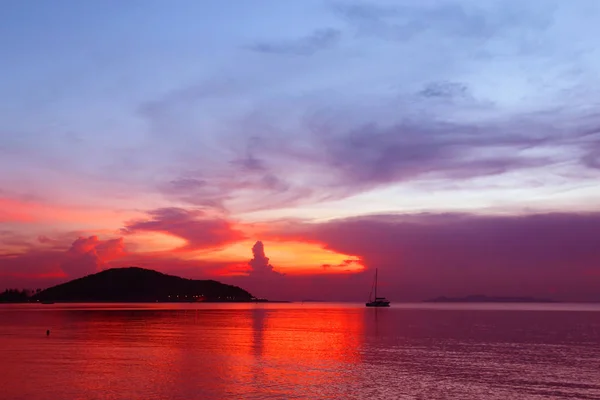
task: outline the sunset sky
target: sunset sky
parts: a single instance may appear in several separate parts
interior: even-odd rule
[[[600,300],[600,45],[600,0],[416,0],[412,1],[258,0],[129,0],[7,0],[0,2],[0,287],[45,287],[108,268],[135,265],[190,278],[209,278],[239,285],[258,296],[283,299],[366,300],[376,267],[379,271],[381,293],[394,301],[474,294],[534,296],[570,300]]]

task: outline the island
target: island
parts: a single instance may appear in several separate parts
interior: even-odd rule
[[[46,303],[63,302],[263,302],[268,300],[256,298],[243,289],[236,286],[224,284],[214,280],[198,280],[188,279],[166,274],[157,271],[135,267],[109,269],[39,291],[25,299],[18,297],[21,301]]]
[[[425,302],[471,303],[552,303],[556,302],[555,300],[545,299],[541,299],[530,297],[507,297],[503,296],[499,297],[495,296],[475,295],[470,295],[465,297],[451,298],[443,296],[435,298],[436,299],[425,300]]]

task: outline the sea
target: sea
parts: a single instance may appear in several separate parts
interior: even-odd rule
[[[260,303],[248,304],[198,303],[156,304],[22,304],[0,305],[0,399],[9,400],[228,399],[600,399],[600,305],[551,303],[541,304],[450,304],[432,303],[394,304],[389,308],[366,308],[364,304],[332,303]]]

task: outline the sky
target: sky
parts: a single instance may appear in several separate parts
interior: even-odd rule
[[[377,268],[380,293],[394,301],[415,301],[433,297],[475,294],[542,297],[570,301],[600,301],[600,46],[600,2],[593,0],[382,0],[378,1],[330,0],[205,0],[57,1],[7,0],[0,3],[0,287],[42,288],[112,267],[139,266],[189,278],[208,278],[239,285],[256,296],[274,299],[366,300]]]

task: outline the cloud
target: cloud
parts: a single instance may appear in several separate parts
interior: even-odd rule
[[[0,251],[0,291],[5,287],[47,287],[98,272],[104,269],[134,266],[153,269],[167,273],[195,279],[212,279],[229,273],[234,266],[244,263],[242,257],[238,262],[190,259],[182,258],[180,253],[176,251],[135,252],[128,250],[123,237],[102,240],[97,236],[81,236],[73,241],[71,233],[65,233],[49,237],[40,234],[36,240],[30,240],[26,236],[0,231],[0,243],[4,251]],[[157,210],[155,214],[160,214],[164,217],[179,213],[173,210]]]
[[[426,85],[418,94],[422,96],[428,98],[439,98],[448,99],[463,98],[469,96],[468,88],[466,84],[455,82],[449,82],[440,81],[436,82],[431,82]]]
[[[288,165],[282,165],[270,156],[275,151],[276,143],[271,137],[252,136],[247,138],[243,137],[238,138],[232,142],[231,157],[215,171],[211,173],[196,171],[187,173],[160,185],[158,190],[169,199],[180,201],[211,211],[227,214],[242,209],[246,211],[276,207],[283,205],[287,206],[295,201],[300,201],[312,191],[308,186],[298,187],[290,184],[287,172],[294,174],[293,168]],[[288,157],[288,162],[294,162],[292,157]],[[296,166],[303,167],[299,162]]]
[[[372,35],[390,40],[407,41],[412,39],[419,35],[424,35],[431,32],[455,39],[472,39],[479,42],[487,39],[503,31],[508,31],[517,27],[524,29],[543,29],[551,23],[552,11],[552,2],[545,2],[546,8],[542,13],[537,6],[529,6],[517,1],[507,0],[500,2],[490,2],[482,6],[479,2],[459,1],[438,1],[427,4],[421,4],[383,5],[364,2],[336,3],[333,10],[360,33],[366,35]]]
[[[236,190],[243,189],[251,189],[268,193],[270,196],[279,195],[286,192],[290,188],[287,182],[281,176],[283,172],[274,170],[278,167],[265,158],[261,158],[261,155],[268,154],[272,151],[272,143],[269,143],[269,138],[258,136],[252,136],[242,141],[245,142],[245,148],[242,152],[242,154],[231,161],[231,165],[235,168],[235,175],[238,179],[232,179],[230,189]]]
[[[427,179],[442,181],[465,180],[530,170],[532,175],[539,173],[541,167],[559,166],[565,172],[595,167],[596,153],[589,150],[588,125],[593,125],[595,118],[588,114],[588,118],[558,110],[553,113],[530,113],[478,121],[462,121],[444,116],[414,113],[405,117],[370,119],[370,113],[353,112],[352,107],[332,115],[316,113],[306,117],[301,126],[305,133],[301,143],[266,136],[250,139],[240,136],[233,143],[249,142],[244,150],[224,164],[219,174],[184,175],[161,186],[162,192],[170,198],[222,211],[244,212],[284,207],[346,197],[377,188]],[[428,102],[434,100],[454,102],[466,101],[486,107],[484,102],[471,97],[467,85],[456,82],[431,82],[414,95]],[[286,122],[282,122],[280,129],[285,130]]]
[[[0,222],[30,222],[34,220],[34,212],[30,208],[35,208],[38,206],[33,204],[28,204],[24,202],[17,200],[9,198],[0,198]]]
[[[195,84],[191,84],[181,88],[170,91],[159,98],[143,102],[137,109],[139,115],[157,123],[156,129],[151,132],[157,135],[168,135],[171,129],[160,122],[173,122],[173,119],[164,120],[164,118],[169,116],[173,113],[178,114],[177,109],[183,107],[194,105],[200,102],[212,99],[216,99],[231,95],[235,95],[248,89],[248,83],[241,80],[228,77],[223,77],[218,79],[214,79]]]
[[[0,230],[0,248],[5,252],[16,252],[20,251],[24,249],[32,249],[35,245],[27,235],[9,230]]]
[[[51,283],[66,279],[65,273],[60,269],[60,265],[65,256],[64,252],[48,250],[31,249],[25,252],[15,253],[4,253],[0,254],[0,290],[9,287],[13,287],[30,288],[31,286],[40,287],[44,287]]]
[[[313,131],[317,145],[314,150],[315,160],[328,170],[328,174],[318,178],[315,183],[321,185],[324,189],[337,188],[347,195],[385,184],[411,181],[426,176],[444,179],[463,179],[500,174],[511,171],[549,165],[557,162],[556,157],[539,153],[527,153],[531,148],[557,145],[559,139],[553,136],[553,132],[544,132],[536,136],[529,131],[522,133],[518,123],[490,126],[482,124],[474,125],[432,120],[408,120],[388,125],[372,122],[349,128],[337,127],[331,123],[317,123]],[[527,123],[520,123],[525,130]]]
[[[0,275],[2,279],[0,286],[17,284],[23,286],[47,287],[60,282],[77,278],[100,271],[111,266],[111,262],[121,259],[127,255],[122,238],[102,240],[96,236],[80,237],[65,248],[63,243],[59,240],[49,238],[45,236],[40,236],[41,240],[37,245],[28,241],[25,246],[21,246],[18,252],[8,253],[0,253]]]
[[[349,271],[347,268],[352,264],[360,264],[360,260],[356,259],[348,259],[346,260],[345,260],[341,263],[336,265],[328,264],[323,264],[321,267],[326,270],[328,269],[335,268],[345,269]]]
[[[407,185],[422,180],[471,180],[479,178],[510,179],[527,174],[540,176],[551,167],[574,175],[595,165],[596,153],[588,153],[579,133],[598,126],[598,116],[594,116],[598,90],[590,79],[597,69],[595,49],[587,31],[592,28],[592,20],[573,21],[586,13],[586,6],[556,2],[519,2],[510,0],[484,2],[469,1],[379,2],[336,2],[327,26],[337,26],[343,18],[342,30],[323,30],[299,39],[255,44],[253,50],[289,54],[312,54],[308,57],[288,57],[258,57],[247,52],[237,53],[231,66],[203,78],[199,84],[193,82],[144,103],[141,108],[162,151],[167,154],[169,174],[157,189],[168,199],[231,213],[292,206],[342,198],[389,186]],[[314,51],[334,44],[344,37],[344,47],[332,52]]]
[[[188,204],[203,208],[225,212],[224,202],[229,198],[229,193],[220,190],[214,181],[209,181],[205,179],[200,179],[192,177],[180,177],[161,184],[159,186],[159,191],[170,199],[182,201]]]
[[[123,238],[112,239],[108,240],[101,240],[96,236],[80,237],[73,242],[70,248],[66,253],[64,261],[61,262],[60,267],[65,274],[71,279],[77,278],[98,272],[106,268],[109,262],[113,260],[118,259],[126,255]]]
[[[312,298],[332,300],[363,300],[368,293],[374,268],[379,268],[382,293],[393,300],[420,300],[441,295],[456,296],[478,293],[493,295],[525,295],[570,300],[599,301],[597,276],[600,266],[600,214],[556,213],[521,215],[430,214],[399,214],[365,216],[317,223],[289,221],[285,224],[264,225],[261,235],[268,239],[317,243],[332,251],[350,256],[339,264],[321,265],[325,269],[343,269],[358,261],[368,268],[365,272],[332,276],[302,276],[284,275],[275,269],[262,242],[258,240],[252,248],[252,258],[244,263],[242,255],[238,261],[185,260],[177,253],[127,253],[122,238],[102,240],[94,236],[77,238],[68,249],[58,249],[56,242],[39,243],[37,247],[27,247],[20,253],[7,253],[0,255],[0,272],[2,283],[8,285],[45,286],[92,273],[104,268],[137,265],[187,277],[202,278],[211,277],[243,287],[257,296],[275,299],[295,299]],[[184,212],[179,209],[161,209],[153,211],[154,221],[198,220],[206,215],[197,211]],[[186,225],[182,232],[191,232]]]
[[[598,142],[593,142],[589,147],[586,153],[582,158],[581,162],[589,168],[599,170],[600,168],[600,140],[596,141]]]
[[[339,41],[341,34],[339,30],[328,28],[330,29],[318,29],[308,36],[299,39],[267,42],[261,42],[247,47],[259,53],[276,54],[285,54],[306,56],[315,54],[317,52],[331,47]]]
[[[416,300],[442,295],[464,295],[476,293],[495,295],[529,295],[551,297],[567,300],[600,300],[598,293],[600,282],[589,279],[590,271],[600,269],[600,214],[586,214],[553,213],[516,216],[488,216],[465,214],[431,214],[366,216],[322,223],[287,225],[285,229],[274,234],[278,237],[299,240],[310,240],[325,244],[327,248],[337,252],[358,256],[371,272],[377,266],[387,295],[393,298]]]
[[[283,274],[274,270],[273,266],[269,262],[269,258],[265,254],[264,245],[262,241],[257,241],[252,248],[253,257],[248,264],[250,267],[249,276],[263,277],[273,275],[283,276]]]
[[[132,234],[145,231],[169,234],[184,239],[187,243],[185,247],[181,249],[186,251],[217,247],[245,239],[244,233],[232,226],[232,223],[224,219],[210,216],[203,210],[189,210],[181,208],[172,207],[158,209],[148,212],[149,218],[131,221],[127,223],[123,230],[124,234]]]
[[[257,297],[264,297],[273,300],[289,299],[289,292],[287,292],[294,281],[284,274],[275,270],[265,253],[264,245],[262,241],[257,241],[252,248],[252,253],[253,257],[246,265],[242,264],[233,264],[228,267],[229,276],[224,276],[222,281],[243,287]]]
[[[45,235],[39,235],[38,237],[38,241],[43,244],[52,243],[53,240],[47,236]]]

